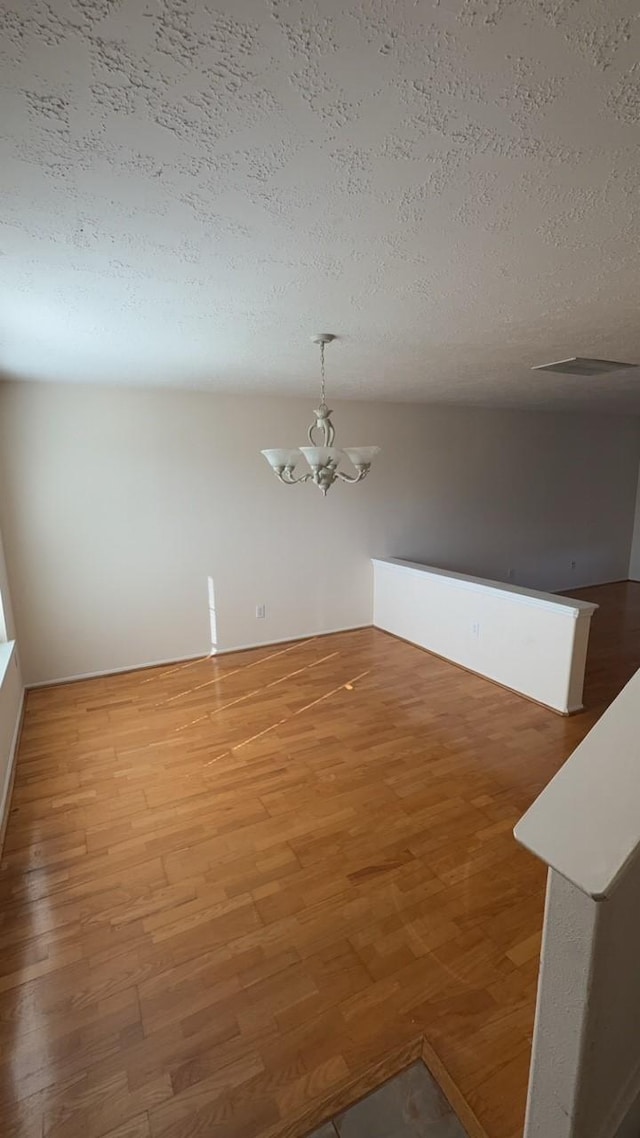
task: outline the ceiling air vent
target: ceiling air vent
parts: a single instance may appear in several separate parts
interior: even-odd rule
[[[534,366],[531,370],[539,370],[556,373],[581,376],[595,376],[621,370],[636,369],[639,365],[631,363],[582,357],[573,357],[568,359],[541,365]]]

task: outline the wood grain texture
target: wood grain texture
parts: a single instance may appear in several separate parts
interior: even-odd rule
[[[0,882],[0,1106],[5,1138],[295,1138],[422,1054],[476,1138],[512,1138],[521,1133],[533,1016],[545,873],[543,867],[514,843],[512,826],[640,663],[640,584],[624,584],[581,592],[602,606],[594,619],[585,695],[588,712],[567,720],[375,629],[34,691],[28,697]]]

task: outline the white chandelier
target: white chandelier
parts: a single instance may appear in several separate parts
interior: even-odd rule
[[[373,457],[381,450],[378,446],[348,447],[340,449],[333,446],[335,431],[330,417],[333,413],[327,406],[325,396],[325,346],[336,338],[334,334],[320,333],[312,336],[312,341],[320,345],[321,378],[320,401],[318,409],[314,411],[315,421],[308,429],[308,438],[311,445],[292,449],[274,448],[261,451],[281,482],[290,485],[302,482],[312,481],[319,487],[324,495],[337,479],[352,484],[362,481],[369,471]],[[310,471],[295,478],[295,468],[302,455],[310,467]],[[338,469],[339,463],[346,456],[358,473],[350,474]],[[323,446],[317,446],[313,436],[316,431],[321,432]]]

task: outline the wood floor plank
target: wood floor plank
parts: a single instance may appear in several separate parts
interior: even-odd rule
[[[640,585],[630,583],[585,590],[581,595],[602,605],[593,622],[583,714],[565,719],[373,628],[29,692],[0,877],[0,1108],[5,1135],[29,1138],[296,1138],[422,1053],[462,1113],[472,1138],[516,1138],[522,1125],[535,995],[545,874],[543,868],[514,843],[513,825],[640,664]]]

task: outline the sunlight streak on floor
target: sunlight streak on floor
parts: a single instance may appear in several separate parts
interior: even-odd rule
[[[371,673],[369,669],[338,686],[294,712],[257,733],[226,749],[204,765],[209,766],[225,756],[244,747],[262,737],[271,731],[279,727],[342,690],[353,690],[353,685]]]
[[[182,670],[186,670],[196,664],[204,663],[211,658],[211,654],[206,656],[198,657],[178,665],[159,671],[154,668],[154,675],[140,681],[140,686],[162,679]]]
[[[182,691],[156,705],[160,707],[173,702],[203,688],[222,681],[222,680],[240,672],[244,672],[251,668],[292,651],[300,647],[310,644],[317,638],[313,637],[308,640],[297,642],[284,649],[278,651],[251,663],[224,673],[209,680]]]
[[[222,705],[202,715],[186,724],[175,728],[175,732],[181,732],[207,719],[211,719],[215,715],[281,683],[324,662],[337,656],[339,652],[334,652],[311,663],[295,670],[283,676]]]

